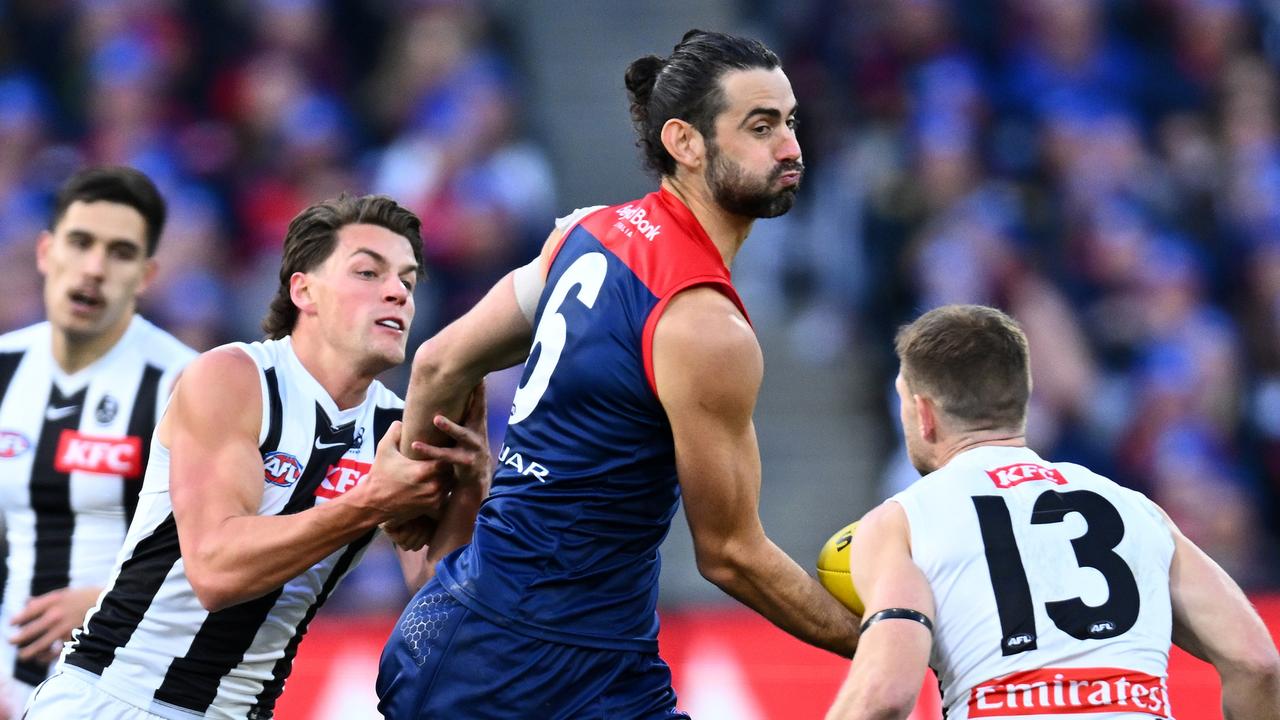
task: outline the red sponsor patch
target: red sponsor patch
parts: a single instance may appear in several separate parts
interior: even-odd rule
[[[0,459],[12,458],[20,455],[27,451],[30,447],[30,443],[24,435],[15,431],[0,431]]]
[[[998,488],[1005,489],[1013,487],[1024,482],[1041,481],[1047,481],[1060,485],[1067,484],[1067,480],[1058,470],[1031,463],[1021,463],[986,471],[988,475]]]
[[[358,485],[367,475],[371,468],[371,464],[343,458],[336,465],[331,465],[327,471],[324,479],[317,488],[315,493],[316,497],[331,499],[339,496]]]
[[[57,471],[65,473],[75,471],[123,476],[127,478],[137,478],[142,471],[141,439],[133,435],[122,438],[85,435],[75,430],[62,430],[56,451],[54,467]]]
[[[968,706],[970,718],[1052,714],[1119,713],[1144,713],[1159,717],[1170,717],[1169,699],[1165,679],[1135,671],[1115,668],[1046,668],[1011,674],[978,684],[971,690]]]

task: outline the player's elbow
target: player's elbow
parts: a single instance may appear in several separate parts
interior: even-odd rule
[[[451,353],[449,343],[441,341],[437,336],[422,343],[414,353],[411,371],[412,382],[425,384],[435,387],[446,387],[458,384],[465,384],[469,387],[472,383],[466,377],[466,369],[454,353]]]
[[[835,704],[827,714],[826,720],[843,720],[854,717],[864,720],[903,720],[908,717],[914,709],[917,693],[888,678],[872,678],[862,677],[859,682],[842,690]]]
[[[705,579],[732,595],[734,589],[743,582],[749,569],[743,560],[746,556],[735,550],[732,544],[725,542],[700,541],[695,543],[695,557],[698,570]]]
[[[245,586],[243,577],[238,580],[227,573],[220,572],[203,562],[192,562],[193,558],[184,558],[186,574],[190,585],[200,605],[209,612],[216,612],[244,601],[243,591]]]
[[[917,688],[907,688],[895,683],[885,683],[872,691],[867,703],[868,717],[880,720],[902,720],[910,715],[914,708],[916,703]]]
[[[188,578],[193,591],[200,605],[208,612],[218,612],[239,602],[227,586],[207,579],[203,576],[188,570]]]
[[[1220,665],[1219,669],[1224,675],[1230,673],[1243,677],[1264,680],[1274,684],[1280,684],[1280,653],[1269,637],[1257,637],[1247,645],[1237,648],[1226,661]]]

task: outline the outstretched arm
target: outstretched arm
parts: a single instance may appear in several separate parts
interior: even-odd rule
[[[668,416],[674,436],[677,469],[700,572],[703,576],[783,629],[806,642],[850,657],[858,638],[858,620],[765,535],[758,514],[761,468],[752,414],[764,367],[756,337],[736,307],[722,294],[710,288],[694,288],[673,298],[658,323],[653,343],[654,367],[658,396]]]
[[[364,480],[335,500],[291,515],[258,516],[263,490],[263,465],[257,442],[261,426],[262,401],[257,369],[252,360],[238,348],[224,347],[205,353],[187,368],[158,431],[158,441],[170,448],[170,493],[186,572],[200,603],[212,611],[255,598],[279,587],[331,553],[384,521],[417,516],[438,506],[444,496],[437,479],[440,463],[409,460],[397,451],[401,425],[394,423],[379,443],[372,468]]]
[[[533,334],[533,311],[550,258],[561,236],[558,229],[547,238],[540,258],[506,275],[472,309],[424,343],[415,352],[405,407],[402,451],[411,457],[421,457],[409,444],[417,440],[439,446],[452,440],[435,418],[460,419],[469,394],[489,372],[509,367],[527,359]],[[401,563],[411,584],[418,578],[429,579],[439,558],[470,541],[478,508],[488,493],[490,477],[475,481],[456,483],[438,521],[422,518],[386,528],[402,552]],[[429,545],[425,558],[405,556],[405,552],[419,552],[423,544]],[[426,572],[419,573],[419,565],[425,562]]]
[[[913,619],[883,619],[870,626],[862,636],[848,675],[827,718],[831,720],[872,719],[901,720],[911,713],[922,685],[932,645],[932,633],[925,625]],[[927,580],[911,558],[908,521],[900,505],[887,501],[869,512],[860,522],[849,549],[852,579],[865,603],[867,618],[886,608],[903,608],[921,613],[931,621],[935,618],[934,599]]]
[[[1173,641],[1180,647],[1199,658],[1213,664],[1221,679],[1223,715],[1227,720],[1275,719],[1280,716],[1280,658],[1269,631],[1243,592],[1224,570],[1191,541],[1165,516],[1176,543],[1170,570],[1170,588],[1173,616]]]

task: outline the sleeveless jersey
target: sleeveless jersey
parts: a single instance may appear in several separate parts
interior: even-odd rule
[[[47,677],[53,663],[17,660],[15,647],[6,640],[16,632],[10,622],[31,597],[66,587],[100,586],[106,583],[136,507],[154,425],[168,399],[175,377],[196,352],[136,314],[120,340],[96,362],[68,376],[52,357],[52,328],[47,321],[0,336],[0,502],[3,508],[8,547],[3,602],[0,606],[0,674],[20,681],[10,688],[16,700]]]
[[[258,598],[214,612],[202,608],[184,572],[169,491],[169,450],[155,441],[137,513],[109,587],[62,657],[63,672],[79,672],[105,692],[165,718],[270,718],[298,647],[314,614],[367,548],[374,530],[328,556],[282,587]],[[377,443],[392,422],[401,418],[403,402],[375,380],[360,405],[342,411],[296,357],[289,338],[237,345],[259,365],[263,411],[260,447],[263,463],[261,515],[295,514],[336,497],[358,484],[371,468]]]
[[[436,570],[444,587],[461,603],[489,620],[537,638],[590,647],[656,651],[659,550],[680,498],[671,428],[655,393],[651,350],[654,330],[665,305],[680,291],[700,284],[715,287],[743,309],[719,252],[690,211],[674,196],[663,189],[634,202],[593,211],[564,235],[552,258],[536,316],[533,343],[514,402],[491,493],[480,508],[472,543],[446,557]]]
[[[1168,576],[1174,547],[1172,534],[1158,509],[1148,499],[1078,465],[1046,462],[1028,448],[983,446],[965,452],[894,497],[909,517],[912,559],[928,579],[935,598],[937,613],[931,663],[939,678],[948,719],[994,717],[1052,718],[1083,713],[1089,718],[1171,717],[1166,682],[1172,619]]]

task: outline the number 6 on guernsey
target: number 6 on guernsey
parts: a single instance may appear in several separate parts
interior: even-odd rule
[[[578,285],[577,299],[588,308],[593,307],[604,281],[608,265],[603,253],[595,252],[583,255],[573,262],[556,284],[546,304],[536,330],[530,352],[540,348],[539,357],[527,380],[515,393],[509,423],[515,425],[530,416],[548,387],[551,376],[557,365],[567,338],[567,326],[564,316],[559,311],[570,291]]]

